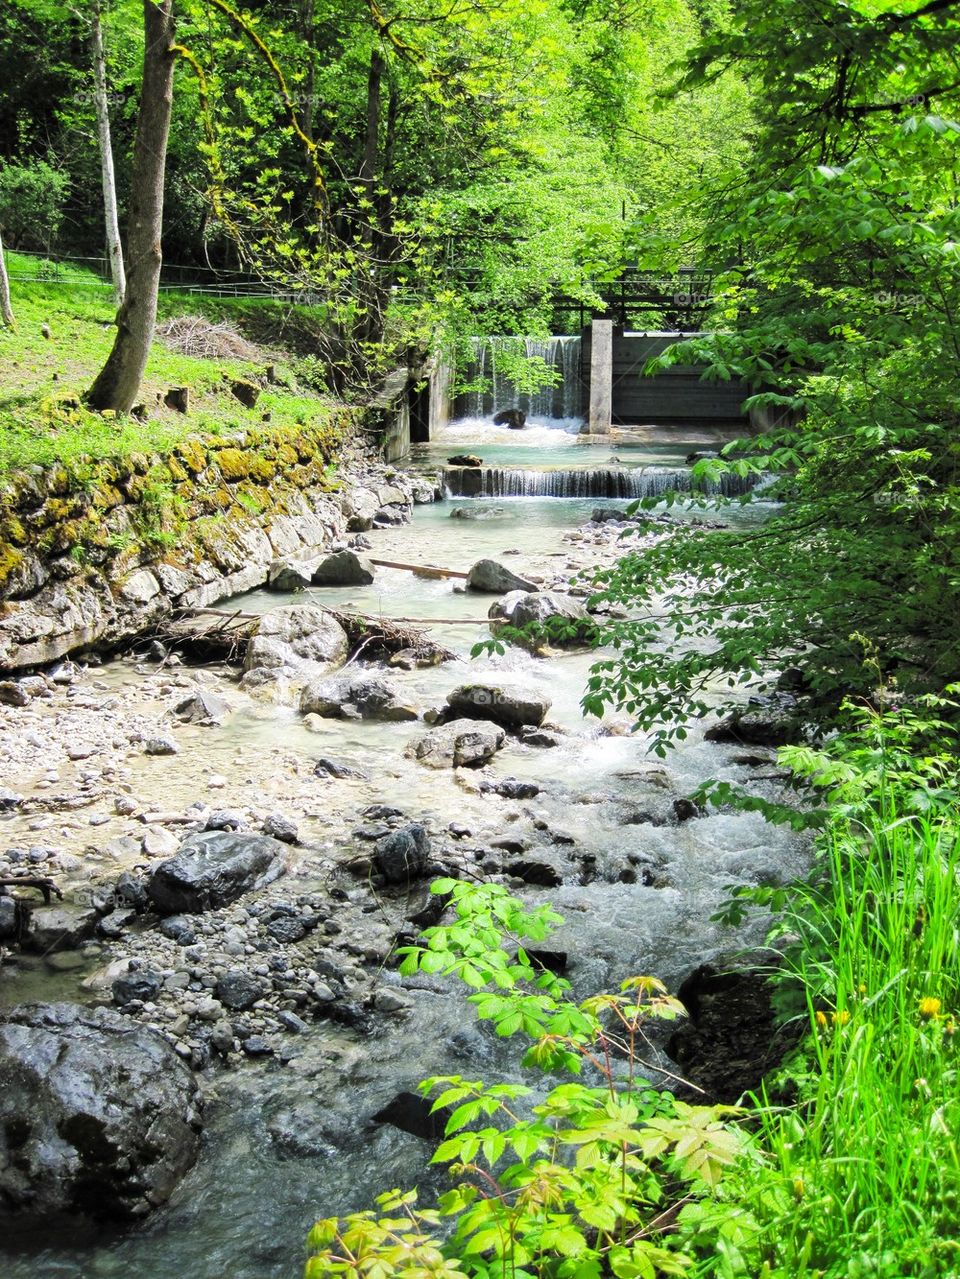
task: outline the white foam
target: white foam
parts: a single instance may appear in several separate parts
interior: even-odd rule
[[[483,445],[498,444],[532,447],[540,446],[559,447],[575,445],[583,423],[581,418],[552,419],[535,417],[529,418],[525,427],[519,430],[494,426],[489,418],[467,417],[452,422],[436,435],[434,443],[442,444],[447,442],[460,446],[467,444]]]

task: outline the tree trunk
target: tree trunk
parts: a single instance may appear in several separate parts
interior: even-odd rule
[[[101,163],[106,237],[115,302],[118,307],[122,304],[125,291],[125,274],[119,227],[115,176],[112,149],[107,93],[106,67],[99,0],[95,0],[91,40],[97,123]]]
[[[12,326],[14,322],[8,278],[2,240],[0,240],[0,319],[7,326]]]
[[[127,284],[124,300],[117,317],[117,334],[110,355],[86,397],[91,408],[127,414],[134,405],[148,358],[154,332],[162,261],[161,244],[165,164],[171,112],[175,57],[173,50],[174,27],[173,0],[143,0],[145,33],[143,81],[131,177],[131,194],[127,243]]]

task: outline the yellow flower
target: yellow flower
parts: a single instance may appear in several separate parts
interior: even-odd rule
[[[848,1023],[850,1019],[850,1013],[846,1010],[840,1010],[842,1011],[832,1013],[831,1017],[834,1025],[844,1025]]]
[[[941,1000],[935,997],[924,997],[919,1002],[919,1011],[921,1016],[928,1019],[933,1019],[939,1016],[942,1008],[942,1004]]]
[[[826,1015],[821,1011],[817,1011],[815,1015],[815,1020],[818,1027],[824,1028],[828,1025]]]

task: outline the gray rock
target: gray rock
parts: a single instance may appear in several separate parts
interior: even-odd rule
[[[550,862],[538,859],[523,859],[511,863],[507,868],[509,874],[518,878],[529,884],[544,887],[555,887],[561,885],[563,881],[562,875],[556,866]]]
[[[279,592],[293,592],[304,589],[311,584],[314,568],[314,564],[287,560],[278,560],[273,563],[269,570],[267,584],[268,589]]]
[[[94,905],[63,904],[54,906],[45,906],[32,910],[28,943],[29,948],[40,953],[51,953],[64,950],[74,950],[85,941],[93,937],[99,917]]]
[[[475,767],[483,764],[493,757],[503,744],[506,736],[504,729],[488,721],[461,718],[433,729],[412,744],[412,751],[415,757],[429,767],[440,768],[468,766]]]
[[[134,1001],[150,1002],[155,999],[163,984],[163,980],[159,974],[150,970],[137,970],[127,972],[115,980],[112,987],[113,1000],[119,1007],[124,1007]]]
[[[496,561],[486,558],[479,561],[472,566],[468,573],[467,584],[470,589],[478,592],[502,594],[514,591],[532,592],[536,589],[534,584],[514,573],[509,569]]]
[[[541,787],[535,783],[520,781],[514,778],[506,778],[493,782],[487,782],[481,783],[481,792],[494,793],[511,800],[520,800],[533,798],[540,793]]]
[[[315,764],[313,771],[316,776],[340,779],[366,779],[367,774],[360,770],[349,767],[327,757],[321,757]]]
[[[226,1007],[234,1011],[243,1011],[253,1006],[265,993],[265,989],[261,982],[244,970],[236,969],[228,972],[219,979],[214,989],[215,996]]]
[[[162,914],[195,914],[229,904],[247,892],[260,888],[278,878],[285,871],[287,848],[280,842],[264,835],[224,832],[205,832],[187,837],[177,855],[156,867],[147,885],[147,891],[154,906]]]
[[[13,897],[0,894],[0,941],[5,941],[15,939],[19,932],[17,904]]]
[[[230,706],[224,699],[215,694],[200,690],[178,703],[174,709],[174,714],[184,722],[195,723],[203,725],[220,725],[230,713]]]
[[[549,646],[558,648],[579,647],[589,642],[595,630],[595,626],[585,608],[579,601],[561,593],[548,591],[527,593],[513,592],[492,605],[488,613],[491,630],[496,634],[506,626],[519,629],[530,628],[530,635],[515,637],[515,642],[535,653],[541,652]]]
[[[0,787],[0,811],[5,812],[12,811],[19,807],[23,804],[24,800],[23,796],[5,787]]]
[[[5,1211],[46,1232],[52,1219],[65,1213],[117,1219],[141,1218],[167,1199],[199,1154],[200,1097],[191,1073],[160,1035],[113,1011],[66,1004],[25,1005],[8,1012],[0,1026],[0,1199]]]
[[[282,1026],[287,1030],[299,1034],[304,1034],[309,1032],[309,1025],[301,1018],[291,1011],[287,1010],[280,1010],[277,1015],[277,1019]]]
[[[192,946],[196,940],[196,933],[193,925],[185,916],[175,915],[163,919],[160,924],[160,931],[162,935],[182,946]]]
[[[396,687],[376,674],[356,673],[336,676],[311,682],[302,690],[300,708],[302,714],[316,714],[324,718],[358,718],[394,722],[411,721],[419,718],[418,711],[402,700]]]
[[[257,633],[249,642],[244,665],[245,672],[260,669],[276,670],[284,668],[307,677],[322,675],[345,661],[349,650],[348,637],[338,622],[323,610],[306,605],[290,605],[269,611],[261,619]]]
[[[511,730],[516,730],[524,726],[538,727],[546,717],[551,705],[550,699],[541,695],[518,693],[489,684],[469,684],[459,686],[448,695],[447,702],[451,714],[459,718],[467,718],[489,720]]]
[[[20,707],[28,705],[31,699],[27,691],[18,683],[14,681],[0,681],[0,703],[11,706]]]
[[[302,940],[307,934],[309,930],[305,920],[297,916],[282,915],[269,921],[265,927],[267,933],[281,944],[290,944]]]
[[[351,532],[366,532],[371,528],[380,504],[378,495],[370,490],[359,488],[350,490],[341,498],[344,514],[348,516],[347,529]]]
[[[743,745],[772,747],[796,743],[803,739],[802,725],[795,713],[772,706],[770,708],[750,709],[734,712],[709,729],[704,736],[707,741]]]
[[[324,558],[313,572],[312,581],[315,585],[326,586],[355,586],[372,584],[375,576],[373,567],[369,561],[359,556],[353,550],[342,550]]]
[[[298,827],[295,822],[281,814],[271,814],[266,817],[261,828],[262,833],[282,842],[294,845],[299,844],[300,840]]]
[[[144,744],[144,753],[151,756],[171,756],[179,753],[179,747],[175,740],[168,736],[159,736],[147,740]]]
[[[243,1040],[241,1047],[245,1055],[253,1057],[272,1055],[273,1049],[265,1038],[260,1035],[251,1035]]]
[[[378,870],[389,883],[404,883],[424,873],[430,858],[430,842],[426,829],[421,823],[413,823],[383,837],[376,844],[374,861]]]

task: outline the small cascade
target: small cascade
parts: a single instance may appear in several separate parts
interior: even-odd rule
[[[568,421],[582,416],[582,394],[580,374],[580,336],[555,336],[545,339],[523,338],[526,357],[543,359],[546,366],[560,374],[556,385],[541,388],[532,394],[520,393],[498,367],[497,353],[510,339],[491,337],[473,339],[474,361],[463,372],[463,381],[484,380],[488,389],[458,394],[454,406],[454,417],[471,419],[486,418],[503,409],[520,408],[533,420]]]
[[[545,470],[489,467],[449,467],[443,471],[443,487],[454,497],[532,497],[636,499],[661,496],[669,491],[690,492],[736,497],[749,492],[758,485],[763,477],[724,474],[716,481],[693,481],[691,470],[659,467],[629,469],[612,467]]]

